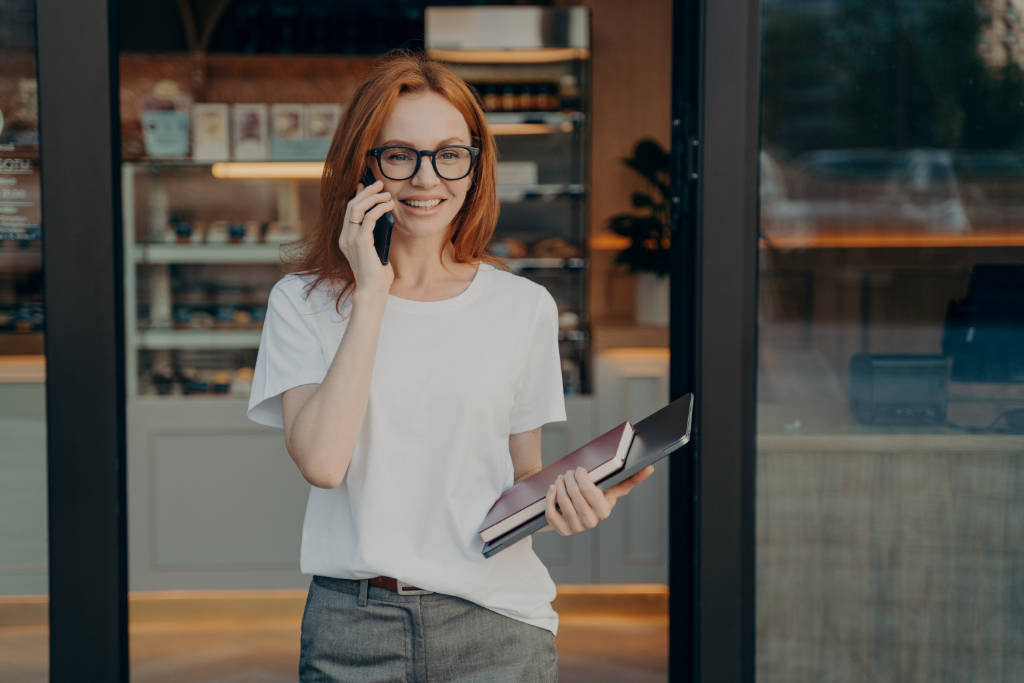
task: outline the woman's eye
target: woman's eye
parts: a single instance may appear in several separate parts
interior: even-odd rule
[[[400,162],[408,160],[409,156],[405,153],[401,152],[395,152],[387,155],[386,160],[394,162]]]
[[[446,151],[441,153],[442,160],[456,160],[459,156],[458,152],[450,151]]]

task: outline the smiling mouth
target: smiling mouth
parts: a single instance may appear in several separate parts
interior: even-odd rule
[[[401,200],[402,203],[413,208],[429,209],[437,206],[445,200],[441,199],[435,199],[430,201],[408,200]]]

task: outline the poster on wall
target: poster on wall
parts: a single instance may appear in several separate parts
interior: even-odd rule
[[[0,249],[37,247],[41,236],[38,160],[39,154],[38,109],[36,80],[32,76],[6,73],[0,79]],[[26,65],[34,69],[34,64],[30,63]]]

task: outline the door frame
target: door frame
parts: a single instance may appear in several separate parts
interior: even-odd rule
[[[673,468],[670,544],[670,680],[752,682],[754,677],[755,575],[755,451],[757,316],[759,99],[761,6],[759,0],[675,0],[673,24],[673,204],[681,208],[673,214],[672,319],[670,347],[673,398],[692,387],[696,394],[691,468]],[[687,191],[695,193],[690,208]]]
[[[752,681],[754,669],[754,439],[756,363],[758,121],[760,65],[760,2],[756,0],[673,0],[673,228],[670,344],[672,397],[693,389],[697,394],[690,467],[672,467],[670,553],[670,677],[674,680]],[[50,679],[129,680],[124,364],[119,170],[120,150],[116,0],[37,0],[36,10],[46,327]]]
[[[43,222],[43,277],[45,317],[49,619],[49,680],[129,681],[125,413],[120,192],[120,129],[115,0],[36,0],[37,69],[39,105],[41,198]]]

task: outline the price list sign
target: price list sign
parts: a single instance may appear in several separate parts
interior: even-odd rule
[[[7,362],[12,355],[24,358],[42,356],[45,322],[42,287],[41,210],[39,155],[40,142],[33,21],[33,12],[11,10],[12,6],[0,0],[0,384],[10,375],[10,368],[24,366]],[[25,3],[14,2],[24,11]]]
[[[24,248],[36,246],[41,236],[41,227],[38,159],[39,147],[36,83],[34,77],[5,74],[0,79],[0,243],[0,248]],[[16,242],[12,246],[6,242]]]

